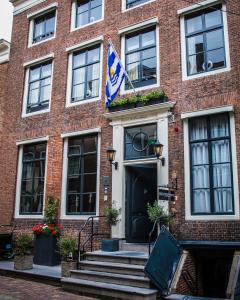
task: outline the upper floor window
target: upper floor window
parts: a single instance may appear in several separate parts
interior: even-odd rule
[[[125,62],[126,70],[134,87],[137,88],[152,85],[157,83],[157,65],[156,42],[156,28],[151,28],[135,33],[129,34],[125,36]],[[127,78],[125,84],[125,89],[131,89],[131,86]]]
[[[71,102],[75,102],[83,100],[95,98],[99,96],[100,76],[100,44],[80,51],[73,54],[72,63],[72,83]]]
[[[54,11],[49,13],[38,17],[33,20],[33,43],[35,43],[45,40],[54,36],[55,30],[55,20],[56,12]]]
[[[67,181],[66,210],[67,214],[95,214],[96,210],[96,199],[97,177],[97,135],[86,135],[77,137],[69,138],[68,143],[68,164]]]
[[[215,6],[215,7],[207,9],[203,11],[195,13],[185,17],[185,33],[186,43],[187,75],[189,76],[201,73],[203,73],[219,69],[226,67],[226,58],[225,47],[224,28],[222,10],[222,6]]]
[[[77,1],[76,8],[76,22],[75,26],[76,28],[81,27],[88,24],[102,19],[103,18],[102,14],[103,14],[102,10],[103,6],[102,0],[79,0],[81,1]]]
[[[28,86],[27,107],[27,113],[33,112],[46,109],[49,108],[49,105],[51,94],[52,68],[52,62],[47,62],[43,63],[36,66],[30,67],[29,72]]]
[[[191,211],[193,215],[214,214],[234,214],[233,193],[233,180],[231,150],[231,143],[229,119],[228,113],[210,116],[190,119],[189,136],[190,149],[191,191]]]
[[[151,0],[126,0],[126,8],[128,9],[132,7],[137,6],[150,1]]]
[[[46,143],[40,143],[36,144],[32,144],[23,146],[22,167],[21,183],[20,202],[20,214],[32,215],[42,214],[43,210],[44,187],[45,175],[46,151]]]
[[[157,140],[157,124],[146,124],[148,125],[137,126],[125,128],[124,135],[124,158],[125,160],[136,159],[141,159],[150,157],[154,157],[154,148],[153,150],[154,145]]]

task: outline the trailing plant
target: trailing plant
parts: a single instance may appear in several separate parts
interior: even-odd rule
[[[69,261],[70,261],[76,258],[77,253],[78,249],[77,244],[77,240],[73,237],[69,235],[64,235],[66,236],[62,236],[58,241],[58,246],[60,255],[62,259],[62,260]]]
[[[46,207],[44,213],[44,218],[47,224],[55,224],[57,223],[57,219],[59,203],[59,199],[49,195]]]
[[[145,95],[139,95],[139,94],[131,96],[123,97],[123,98],[121,97],[115,100],[111,103],[110,107],[121,106],[123,106],[129,104],[134,104],[140,102],[144,103],[142,104],[147,104],[149,101],[159,99],[159,100],[163,100],[168,97],[167,96],[163,90],[158,90],[160,91],[153,91]]]
[[[33,235],[31,234],[21,234],[21,235],[17,237],[16,242],[16,253],[21,256],[23,256],[31,254],[33,247]]]
[[[105,208],[104,212],[106,217],[105,221],[108,225],[110,227],[117,224],[119,220],[118,218],[120,214],[121,210],[116,208],[108,207],[106,208]]]
[[[165,211],[163,206],[158,203],[158,201],[156,201],[151,205],[149,202],[147,205],[147,213],[150,220],[150,221],[155,222],[167,225],[173,221],[174,217],[174,216]]]

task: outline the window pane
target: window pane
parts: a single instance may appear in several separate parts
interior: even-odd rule
[[[187,34],[189,34],[197,31],[202,30],[203,26],[202,25],[202,18],[201,16],[197,16],[186,20]]]
[[[91,11],[90,16],[90,23],[101,19],[102,17],[102,7],[100,6],[95,8],[94,7]]]
[[[41,88],[40,98],[40,102],[45,102],[50,100],[50,91],[51,93],[50,85],[46,86],[45,86]]]
[[[155,45],[155,31],[152,31],[144,33],[142,35],[142,47],[146,47],[151,45]]]
[[[91,8],[98,7],[96,6],[101,6],[102,4],[102,0],[91,0]]]
[[[23,180],[22,183],[22,194],[32,194],[33,186],[33,181],[31,180]]]
[[[213,141],[212,144],[212,159],[213,163],[220,163],[229,162],[230,160],[230,153],[229,140],[221,140],[217,141]]]
[[[88,136],[90,137],[85,137],[83,141],[83,148],[84,153],[94,152],[97,151],[97,140],[96,136]]]
[[[97,170],[97,155],[95,154],[91,155],[84,156],[84,172],[87,173],[95,173]]]
[[[139,73],[140,65],[138,61],[137,63],[135,63],[127,65],[127,71],[129,76],[131,80],[131,81],[135,81],[139,79]]]
[[[96,174],[92,174],[90,175],[84,175],[84,176],[83,193],[94,192],[96,192]]]
[[[128,54],[126,57],[127,64],[129,64],[140,61],[140,52],[133,52],[135,53]]]
[[[231,187],[231,168],[229,163],[227,164],[217,164],[213,166],[213,187]]]
[[[207,138],[207,123],[206,118],[196,118],[191,120],[190,141],[191,139],[191,141],[205,139]]]
[[[68,151],[69,155],[80,154],[81,152],[81,139],[79,138],[71,138],[73,139],[69,139],[68,145],[69,143]]]
[[[225,53],[224,49],[220,49],[218,50],[214,50],[207,53],[208,66],[208,70],[220,68],[225,66]]]
[[[229,136],[229,126],[228,119],[227,115],[216,115],[215,117],[210,119],[211,129],[211,136],[212,138],[223,137]]]
[[[85,82],[85,74],[86,68],[84,67],[81,68],[73,70],[73,85],[77,85],[77,84]]]
[[[30,161],[30,163],[26,163],[26,161],[23,165],[23,170],[22,179],[31,179],[33,175],[33,165]]]
[[[86,52],[84,52],[77,54],[76,56],[76,53],[73,57],[73,68],[76,68],[85,64],[86,62]]]
[[[51,76],[52,66],[52,64],[46,64],[48,65],[44,65],[42,66],[42,70],[41,77],[44,78],[42,77],[47,77]]]
[[[156,59],[154,58],[150,58],[152,59],[149,59],[142,61],[142,73],[143,71],[142,75],[144,80],[147,80],[151,78],[156,78]],[[151,83],[152,85],[152,82]]]
[[[73,93],[72,97],[74,101],[83,100],[85,98],[84,93],[84,84],[79,84],[81,85],[77,85],[73,87]]]
[[[205,23],[207,28],[214,26],[220,25],[222,24],[221,11],[219,10],[215,11],[213,11],[205,14]]]
[[[88,51],[88,63],[91,63],[99,60],[99,47]]]
[[[141,52],[142,56],[142,59],[152,58],[156,56],[156,48],[154,47],[149,49],[148,49]]]
[[[205,71],[204,58],[204,53],[199,53],[199,54],[191,56],[188,57],[188,72],[190,75]]]
[[[126,48],[127,52],[130,51],[138,49],[140,45],[139,44],[139,35],[132,37],[126,39]]]
[[[223,33],[222,29],[218,30],[217,30],[206,33],[207,46],[207,50],[211,50],[223,47],[224,46],[223,37]]]
[[[127,8],[130,8],[144,3],[149,1],[151,0],[126,0],[127,2]]]
[[[188,54],[190,55],[195,54],[201,52],[205,51],[204,50],[203,39],[203,35],[196,35],[196,36],[189,38],[188,39]]]
[[[35,41],[37,41],[41,40],[45,32],[44,31],[44,23],[42,20],[38,22],[37,21],[35,22],[34,31],[34,37]]]
[[[79,213],[80,211],[80,195],[78,194],[70,194],[68,195],[67,204],[67,213]]]
[[[224,189],[215,189],[214,192],[214,200],[215,212],[218,213],[233,213],[232,194],[232,189],[222,188]]]
[[[68,192],[71,193],[80,193],[81,177],[79,176],[75,176],[68,179]]]
[[[89,81],[94,80],[99,78],[99,73],[100,67],[99,63],[91,65],[88,67],[87,80]]]
[[[191,169],[193,170],[192,173],[193,178],[192,185],[193,189],[208,188],[209,188],[209,166],[207,165],[203,166],[196,166]]]
[[[80,165],[81,165],[80,161],[80,157],[71,157],[70,159],[69,157],[68,164],[68,175],[71,176],[80,174]]]
[[[52,16],[46,20],[46,33],[51,36],[54,32],[55,22],[55,16]]]
[[[88,213],[95,212],[96,210],[96,194],[94,193],[91,193],[83,195],[83,197],[82,208],[83,212]]]
[[[191,144],[192,163],[192,165],[197,165],[208,164],[209,160],[208,153],[208,143],[206,142],[202,142],[204,143],[197,143]]]
[[[99,80],[93,80],[95,81],[91,81],[87,82],[87,95],[86,93],[87,98],[93,98],[98,96],[99,94]]]
[[[197,190],[193,191],[193,213],[210,213],[210,192],[207,188],[207,190],[203,189],[205,190]]]
[[[40,77],[40,67],[37,67],[33,69],[30,69],[30,77],[29,75],[30,82],[33,81],[38,80]]]
[[[84,12],[78,15],[77,20],[77,27],[83,26],[89,23],[89,12],[87,11],[85,12]]]
[[[80,0],[82,1],[78,1],[77,12],[78,14],[86,11],[89,9],[89,1],[91,0]]]
[[[39,93],[39,89],[33,89],[35,90],[30,90],[29,92],[28,103],[29,105],[33,105],[38,104]],[[32,88],[31,86],[30,89]]]

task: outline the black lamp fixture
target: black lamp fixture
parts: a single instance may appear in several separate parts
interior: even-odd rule
[[[118,162],[115,161],[115,158],[116,150],[112,148],[114,147],[109,146],[111,147],[108,147],[106,151],[107,153],[107,158],[110,164],[115,166],[115,170],[119,169],[118,168]]]
[[[166,165],[165,164],[165,157],[162,157],[163,148],[163,144],[162,144],[157,140],[154,145],[154,153],[157,158],[157,159],[161,160],[162,166]]]

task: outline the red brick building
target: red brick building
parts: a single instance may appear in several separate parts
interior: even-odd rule
[[[178,212],[172,229],[178,238],[196,240],[240,240],[238,176],[239,164],[239,76],[239,15],[240,3],[232,0],[225,2],[210,0],[200,2],[168,0],[133,1],[127,0],[96,0],[88,1],[12,0],[14,7],[13,30],[7,88],[8,92],[4,102],[4,126],[2,144],[0,194],[0,211],[4,211],[2,223],[9,223],[13,213],[13,219],[18,228],[31,228],[32,224],[41,221],[47,196],[51,195],[59,198],[62,202],[59,217],[64,227],[77,230],[90,215],[103,215],[105,207],[112,205],[121,209],[121,220],[113,230],[113,236],[126,239],[130,242],[141,242],[147,239],[150,226],[146,216],[146,203],[158,199],[157,186],[171,183],[176,173],[178,181],[176,208]],[[105,108],[105,84],[107,69],[107,51],[108,37],[112,41],[128,72],[138,94],[146,95],[153,91],[164,90],[168,100],[156,104],[112,112]],[[111,144],[116,151],[117,170],[107,162],[106,150]],[[153,142],[159,140],[163,145],[164,164],[153,154]],[[134,95],[128,80],[122,85],[121,98]]]

